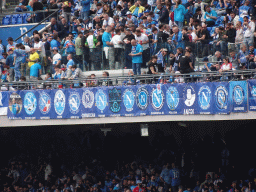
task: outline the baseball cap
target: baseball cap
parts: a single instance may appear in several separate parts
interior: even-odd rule
[[[58,48],[57,47],[53,47],[52,50],[58,50]]]
[[[128,12],[127,10],[126,15],[132,14],[131,15],[133,14],[129,11]]]
[[[13,38],[12,37],[8,37],[7,41],[13,41]]]
[[[8,51],[13,51],[13,50],[12,48],[7,51],[10,52]]]
[[[145,13],[149,13],[151,11],[147,10],[145,11],[143,12]]]

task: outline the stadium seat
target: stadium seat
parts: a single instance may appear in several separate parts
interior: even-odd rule
[[[2,25],[9,25],[10,23],[10,18],[11,20],[10,15],[5,15],[7,16],[3,17],[2,21]]]
[[[31,13],[26,13],[28,14],[24,14],[23,17],[23,23],[28,23],[27,20],[27,18],[31,16]]]
[[[17,24],[23,24],[23,16],[21,15],[20,14],[17,18]]]
[[[11,23],[12,25],[17,24],[17,16],[18,18],[19,14],[14,14],[16,15],[12,15],[11,19]]]

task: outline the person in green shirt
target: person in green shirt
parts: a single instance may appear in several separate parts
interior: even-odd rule
[[[94,31],[93,30],[89,30],[89,35],[86,40],[85,45],[88,46],[90,47],[88,48],[95,48],[98,41],[96,37],[94,35]]]

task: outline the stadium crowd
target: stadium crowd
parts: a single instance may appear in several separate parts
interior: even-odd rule
[[[229,150],[225,145],[220,147],[206,140],[205,145],[185,152],[179,147],[174,144],[158,149],[155,145],[150,148],[151,152],[149,155],[147,149],[141,150],[149,144],[144,144],[137,149],[131,150],[132,154],[125,150],[118,153],[118,148],[115,149],[107,147],[114,146],[112,136],[111,145],[107,144],[103,148],[98,136],[88,133],[77,136],[72,134],[64,138],[44,136],[40,139],[31,138],[31,133],[26,137],[30,138],[27,142],[24,142],[24,137],[16,138],[16,147],[17,153],[9,159],[9,163],[2,163],[0,179],[0,191],[23,192],[66,192],[70,191],[99,192],[166,192],[170,191],[177,192],[230,192],[234,191],[239,192],[252,192],[256,190],[255,172],[254,168],[245,174],[233,166],[235,154],[231,154]],[[204,147],[214,150],[205,151]],[[31,146],[31,141],[33,141],[34,146]],[[45,144],[37,146],[41,142]],[[137,144],[131,144],[130,147]],[[162,140],[166,138],[161,137]]]
[[[50,25],[41,33],[34,31],[32,37],[25,36],[20,43],[15,43],[12,37],[7,38],[8,43],[5,48],[0,40],[1,82],[19,81],[23,77],[29,76],[31,80],[40,80],[42,74],[47,74],[46,79],[75,79],[83,76],[82,70],[106,70],[130,68],[135,76],[142,74],[141,68],[148,68],[147,74],[176,73],[183,74],[198,71],[206,72],[213,71],[221,73],[233,70],[256,69],[255,30],[255,14],[256,4],[255,0],[203,0],[175,0],[171,1],[151,0],[139,0],[135,1],[119,0],[92,0],[20,0],[20,4],[16,8],[17,12],[58,9],[60,10],[49,19]],[[200,67],[195,65],[195,58],[203,58],[203,63]],[[33,15],[39,23],[44,17],[38,13]]]

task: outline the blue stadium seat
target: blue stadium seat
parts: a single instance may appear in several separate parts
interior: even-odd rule
[[[17,18],[19,14],[14,14],[16,15],[12,15],[11,19],[11,23],[12,25],[17,24]]]
[[[23,24],[23,16],[21,15],[20,14],[17,18],[17,24]]]
[[[31,13],[26,13],[28,14],[24,14],[23,17],[23,23],[28,23],[27,20],[27,18],[31,16]]]
[[[10,17],[4,16],[6,17],[3,17],[2,21],[2,25],[9,25],[10,23]]]

